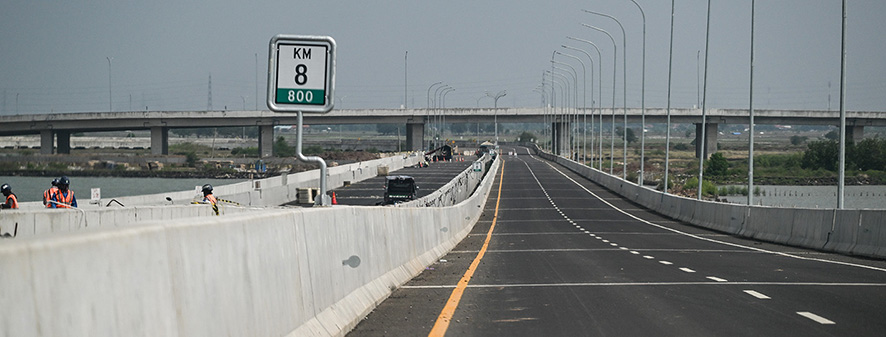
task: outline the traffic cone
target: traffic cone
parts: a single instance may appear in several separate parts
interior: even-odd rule
[[[332,203],[333,205],[337,205],[338,204],[337,201],[336,196],[334,190],[332,193]]]

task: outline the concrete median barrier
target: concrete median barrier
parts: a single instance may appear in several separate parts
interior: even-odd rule
[[[833,251],[845,254],[855,254],[872,256],[876,249],[866,254],[856,253],[852,253],[858,243],[864,245],[870,241],[863,244],[858,235],[861,225],[861,221],[862,211],[856,210],[837,210],[835,215],[833,227],[829,233],[828,241],[823,249]],[[886,239],[880,242],[886,243]]]
[[[215,216],[192,217],[149,221],[122,227],[68,232],[50,237],[10,240],[0,246],[0,311],[0,336],[39,336],[43,335],[108,336],[150,335],[154,336],[343,335],[396,288],[442,256],[464,238],[479,218],[491,190],[498,165],[494,164],[471,198],[449,207],[371,207],[273,208]],[[192,210],[203,212],[209,208],[196,205],[143,209],[178,216]],[[43,211],[29,216],[57,217],[77,211]]]
[[[834,225],[835,217],[835,210],[815,209],[804,209],[795,211],[792,220],[790,237],[787,241],[788,245],[818,249],[823,249],[828,241],[831,230]]]
[[[857,232],[857,238],[851,252],[858,255],[876,257],[886,257],[886,211],[880,210],[859,210],[859,221],[853,224],[851,219],[842,225],[846,227],[855,225]]]

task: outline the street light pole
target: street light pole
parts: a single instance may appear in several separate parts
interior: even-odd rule
[[[748,206],[753,205],[753,201],[754,175],[753,171],[754,167],[754,107],[753,103],[754,87],[754,57],[755,50],[754,39],[755,17],[755,0],[751,0],[751,21],[750,54],[749,106],[749,144],[748,167],[748,198],[747,202]]]
[[[583,80],[582,92],[583,104],[582,111],[586,114],[585,110],[587,109],[586,99],[587,83],[587,71],[583,61],[577,57],[569,54],[557,52],[557,54],[572,58],[578,61],[581,65],[583,70],[582,74]],[[586,151],[586,144],[585,146],[581,159],[583,164],[586,160],[586,154],[584,154]],[[581,125],[578,118],[579,115],[576,112],[575,120],[577,125]],[[576,148],[576,152],[578,152],[582,149],[581,144],[577,144]],[[585,129],[585,135],[584,139],[582,143],[586,143],[586,131]],[[582,139],[580,136],[578,139]],[[576,86],[577,89],[577,83]],[[576,97],[577,100],[577,94]]]
[[[433,148],[437,148],[438,146],[437,132],[439,131],[439,115],[440,111],[438,109],[438,102],[441,102],[438,98],[440,93],[444,90],[451,87],[445,84],[435,89],[434,104],[434,144]]]
[[[494,100],[494,118],[495,138],[495,142],[496,148],[498,145],[498,134],[497,129],[498,131],[497,114],[497,103],[498,99],[506,95],[507,91],[506,90],[502,90],[495,95],[494,96],[490,95],[487,91],[487,96],[492,97]]]
[[[408,51],[405,51],[404,60],[404,106],[403,104],[404,109],[407,109],[408,105]]]
[[[698,191],[697,200],[702,200],[703,189],[702,191],[703,183],[704,162],[706,155],[706,95],[708,72],[709,46],[710,20],[711,1],[708,0],[707,13],[706,40],[705,46],[706,54],[704,65],[704,77],[702,105],[702,114],[700,138],[700,151],[699,168]]]
[[[566,69],[554,66],[552,69],[552,74],[555,76],[559,76],[559,79],[563,81],[564,90],[562,90],[562,95],[564,96],[563,103],[561,106],[561,111],[563,116],[560,121],[568,121],[567,115],[569,110],[569,106],[571,99],[569,92],[570,84],[569,78],[564,75],[563,73],[569,73]],[[563,138],[569,135],[564,132],[567,129],[563,128],[559,128],[558,137],[560,146],[558,148],[562,149],[563,145]],[[565,156],[571,157],[571,152]],[[573,83],[575,83],[575,77],[573,77]],[[567,151],[571,151],[571,148],[567,148]],[[557,70],[561,71],[562,73],[558,73]],[[571,76],[573,74],[568,74]]]
[[[841,51],[841,68],[840,101],[840,136],[839,159],[838,188],[838,202],[837,208],[844,209],[845,175],[845,155],[846,151],[845,147],[846,141],[846,113],[845,109],[846,79],[846,32],[847,10],[847,5],[846,0],[843,0],[842,5]]]
[[[603,155],[603,123],[602,100],[602,79],[603,75],[602,70],[602,55],[597,45],[590,41],[584,39],[567,36],[567,39],[573,40],[589,44],[594,48],[598,55],[598,73],[600,74],[598,77],[598,100],[597,107],[600,115],[599,118],[598,147],[599,165],[599,170],[603,171],[603,163],[602,159]],[[593,124],[593,115],[592,117],[592,126]]]
[[[665,150],[665,167],[663,179],[663,189],[664,195],[668,193],[669,158],[669,149],[671,130],[671,98],[672,76],[673,52],[674,15],[675,5],[675,0],[672,0],[670,23],[669,61],[668,74],[667,105],[666,143]]]
[[[444,83],[441,81],[439,81],[432,84],[428,87],[426,99],[427,99],[427,104],[426,117],[424,122],[425,126],[425,129],[429,131],[430,129],[430,114],[431,108],[430,91],[434,86]],[[430,138],[428,138],[428,148],[430,151]]]
[[[593,117],[594,95],[594,86],[593,82],[594,76],[594,69],[593,71],[594,62],[590,54],[585,51],[581,49],[565,45],[561,45],[562,48],[569,49],[579,51],[585,54],[588,58],[591,63],[589,67],[591,71],[591,90],[590,90],[592,101],[591,135],[591,156],[593,161],[594,148],[593,144],[594,140],[594,121]],[[584,126],[583,128],[584,130],[585,156],[587,151],[587,115],[585,110],[584,115]],[[583,161],[587,161],[586,156]],[[591,163],[590,167],[593,167],[593,163]],[[585,100],[585,109],[587,108]]]
[[[615,110],[616,88],[617,64],[617,45],[611,34],[600,28],[585,24],[581,24],[584,26],[601,32],[607,35],[613,44],[614,49],[613,58],[613,89],[612,108],[611,115],[612,113],[610,142],[610,175],[613,175],[614,171],[614,148],[615,126]]]
[[[574,154],[578,152],[575,148],[575,143],[573,134],[575,121],[577,104],[577,96],[578,88],[577,73],[573,67],[565,63],[553,60],[552,63],[563,65],[569,67],[570,69],[561,68],[561,67],[554,66],[554,68],[568,73],[572,77],[573,83],[573,97],[572,95],[573,103],[573,108],[571,113],[572,117],[566,117],[569,122],[569,148],[570,154],[569,159],[574,161]],[[561,53],[555,51],[556,55]]]
[[[626,40],[626,32],[619,20],[610,15],[587,10],[583,10],[585,12],[602,16],[612,19],[616,22],[622,31],[623,35],[623,108],[623,179],[626,180],[627,164],[627,111],[626,96],[627,92],[626,87],[626,67],[627,69],[626,60],[627,49]]]
[[[444,112],[445,110],[445,99],[446,95],[450,92],[455,91],[455,89],[450,87],[449,87],[441,93],[441,105],[443,109]],[[446,137],[445,136],[445,114],[441,113],[441,132],[442,138],[445,142]]]
[[[643,23],[642,42],[642,59],[641,92],[641,146],[640,175],[638,183],[641,188],[644,184],[645,168],[645,69],[646,61],[645,63],[646,55],[646,19],[644,9],[634,0],[629,0],[637,6],[640,11]]]
[[[552,91],[555,83],[560,86],[561,98],[561,113],[565,114],[564,112],[569,100],[568,94],[569,82],[565,75],[559,73],[555,73],[554,70],[558,68],[552,68],[552,71],[545,71],[551,76],[552,84]],[[551,128],[551,152],[560,155],[559,151],[562,147],[562,129],[555,128],[554,125],[557,120],[556,115],[557,115],[556,111],[552,111]]]
[[[109,112],[112,112],[112,100],[111,73],[111,57],[106,57],[107,61],[108,61],[109,73]]]

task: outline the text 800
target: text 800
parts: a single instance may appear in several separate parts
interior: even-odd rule
[[[313,92],[309,91],[295,90],[289,90],[287,94],[287,98],[289,102],[313,102]]]

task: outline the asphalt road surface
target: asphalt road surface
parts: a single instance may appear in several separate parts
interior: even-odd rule
[[[427,167],[406,167],[399,170],[389,172],[389,175],[403,175],[412,176],[419,188],[416,192],[416,198],[420,198],[430,194],[452,180],[460,173],[469,168],[477,157],[473,156],[455,156],[452,162],[430,162]],[[337,203],[341,205],[364,206],[374,206],[383,202],[385,189],[385,176],[378,176],[346,186],[330,190],[329,193],[335,193]],[[295,201],[286,205],[299,205]]]
[[[854,258],[747,240],[682,224],[637,206],[555,164],[527,154],[523,148],[518,156],[503,155],[504,162],[480,220],[470,235],[446,256],[397,290],[348,335],[354,336],[669,336],[886,336],[886,261]]]

